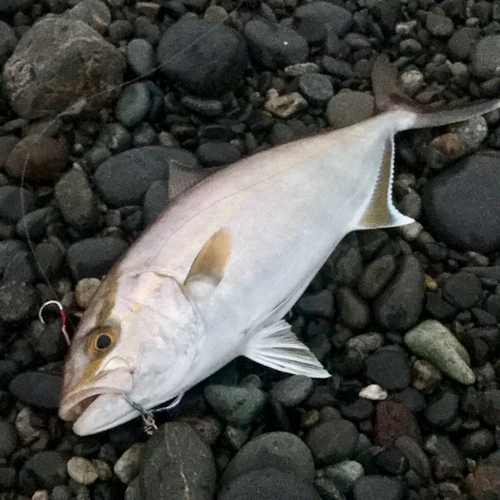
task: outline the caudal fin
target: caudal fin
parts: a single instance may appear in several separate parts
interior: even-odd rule
[[[398,85],[397,78],[397,70],[394,65],[391,65],[386,55],[381,55],[376,59],[372,72],[372,83],[377,109],[382,112],[397,109],[403,109],[412,113],[413,117],[405,128],[421,128],[441,126],[467,120],[474,117],[488,113],[500,107],[500,99],[483,100],[454,106],[442,106],[436,107],[423,105],[415,102],[405,94]]]

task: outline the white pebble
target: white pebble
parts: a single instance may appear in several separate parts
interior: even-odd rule
[[[378,401],[385,400],[388,396],[388,392],[379,385],[377,384],[371,384],[364,388],[359,392],[359,397],[370,400],[374,401]]]

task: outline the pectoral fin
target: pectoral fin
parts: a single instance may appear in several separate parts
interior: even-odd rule
[[[392,189],[394,165],[394,141],[392,137],[387,142],[380,165],[379,176],[373,195],[363,217],[356,229],[367,229],[393,227],[408,224],[415,220],[402,214],[394,207],[392,199]]]
[[[289,373],[316,378],[326,378],[331,376],[311,352],[307,346],[300,342],[291,330],[291,326],[285,320],[280,320],[275,324],[263,329],[254,335],[247,345],[243,355],[254,361],[277,370]]]

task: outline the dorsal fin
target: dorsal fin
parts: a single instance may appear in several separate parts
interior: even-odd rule
[[[230,256],[232,239],[230,233],[225,229],[220,229],[206,242],[194,260],[192,265],[186,278],[186,282],[198,276],[209,277],[217,284],[221,281]]]
[[[392,137],[388,140],[384,149],[379,172],[379,177],[369,205],[363,216],[358,226],[358,229],[368,229],[399,226],[411,223],[413,219],[402,214],[394,207],[392,199],[392,189],[394,165],[394,141]]]

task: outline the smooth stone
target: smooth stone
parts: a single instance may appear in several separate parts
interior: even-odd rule
[[[449,329],[436,320],[426,320],[418,325],[407,333],[404,338],[404,342],[412,352],[430,362],[448,376],[457,381],[464,384],[469,385],[475,383],[475,376],[473,371],[469,368],[470,359],[466,350],[459,342]]]
[[[203,98],[192,96],[185,96],[181,98],[181,104],[190,110],[201,114],[205,116],[218,116],[222,115],[224,111],[224,107],[222,101],[215,99],[211,99]]]
[[[374,442],[380,446],[393,446],[396,440],[403,436],[411,436],[417,443],[421,442],[421,434],[417,419],[404,405],[393,401],[386,400],[377,404],[375,416],[374,434],[375,436]]]
[[[333,128],[338,129],[344,128],[366,120],[374,115],[375,107],[373,96],[364,92],[352,91],[348,90],[339,93],[332,97],[328,103],[326,111],[326,117],[329,123]]]
[[[410,370],[409,361],[403,352],[398,350],[381,349],[367,358],[365,362],[366,366],[366,376],[371,380],[378,384],[386,390],[402,390],[409,386],[410,382]]]
[[[381,294],[376,299],[374,305],[374,314],[379,324],[385,328],[397,330],[406,330],[414,326],[418,320],[423,309],[425,296],[425,275],[417,258],[413,255],[406,255],[402,260],[392,280]]]
[[[292,475],[270,468],[261,470],[253,471],[237,478],[222,489],[221,493],[218,495],[217,500],[267,500],[271,499],[276,500],[320,500],[320,497],[312,485],[304,482]]]
[[[392,277],[396,268],[396,263],[395,258],[391,255],[384,255],[370,262],[363,270],[359,278],[358,285],[358,290],[361,296],[367,299],[373,299],[380,293]]]
[[[0,170],[3,171],[7,160],[11,152],[16,145],[20,140],[17,136],[13,135],[7,135],[0,137]],[[5,183],[7,183],[7,179],[5,177]],[[0,25],[1,27],[1,20]]]
[[[167,206],[169,201],[168,188],[164,180],[159,180],[153,182],[148,189],[144,198],[144,221],[147,226],[154,222]]]
[[[0,219],[3,219],[9,222],[17,223],[21,218],[31,211],[32,211],[35,205],[35,199],[33,193],[26,189],[15,186],[8,185],[4,186],[0,186]]]
[[[2,281],[0,284],[0,320],[7,322],[16,322],[25,319],[33,314],[36,300],[34,287],[31,285],[17,281]]]
[[[144,443],[136,443],[124,452],[114,465],[113,472],[124,484],[130,485],[138,475],[140,471],[141,454],[144,446]]]
[[[477,40],[481,33],[480,29],[477,27],[462,27],[454,32],[448,42],[448,47],[452,55],[456,58],[464,60],[467,60],[475,47]]]
[[[85,108],[90,112],[97,113],[116,97],[118,91],[108,91],[119,86],[123,82],[124,60],[119,51],[94,30],[85,23],[54,16],[46,16],[29,29],[17,45],[14,52],[5,65],[3,70],[4,86],[12,108],[19,116],[30,119],[53,115],[62,112],[85,97]],[[50,94],[45,90],[51,88]]]
[[[314,73],[309,73],[301,76],[298,83],[299,87],[299,90],[309,103],[314,106],[323,106],[327,104],[333,96],[333,86],[329,78],[325,75]]]
[[[472,273],[468,272],[460,272],[447,277],[443,284],[443,295],[446,300],[454,306],[463,309],[469,309],[476,305],[480,300],[482,292],[482,288],[480,279]]]
[[[347,460],[334,465],[326,466],[322,471],[324,475],[332,481],[341,493],[346,493],[350,491],[358,479],[364,476],[365,472],[363,467],[359,462]]]
[[[296,31],[285,26],[269,24],[260,20],[252,20],[246,24],[243,33],[248,44],[250,53],[254,60],[267,68],[274,69],[297,64],[305,63],[309,54],[309,47],[307,41],[300,35]]]
[[[242,427],[246,426],[256,419],[264,407],[266,402],[266,395],[262,391],[255,387],[245,387],[218,385],[209,385],[204,389],[204,394],[207,400],[212,407],[221,418],[231,424]]]
[[[440,37],[448,37],[452,35],[454,28],[453,21],[448,17],[441,15],[436,14],[429,12],[426,18],[426,28],[433,36]]]
[[[49,226],[55,222],[59,221],[60,218],[55,208],[51,205],[31,211],[22,217],[16,224],[16,234],[25,239],[30,239],[33,241],[38,240],[44,236]]]
[[[462,442],[461,450],[466,457],[475,460],[485,458],[496,449],[495,437],[492,431],[485,429],[480,429],[467,435]]]
[[[346,287],[342,287],[338,292],[336,298],[340,317],[345,326],[354,330],[364,329],[370,320],[370,312],[368,304],[352,290]]]
[[[472,69],[473,73],[482,78],[486,79],[493,78],[500,75],[500,35],[494,34],[480,39],[472,53]]]
[[[65,482],[67,478],[67,472],[66,465],[67,461],[62,454],[56,451],[41,451],[30,458],[25,462],[19,474],[19,483],[21,493],[30,497],[34,494],[36,490],[43,489],[50,491],[55,487]]]
[[[276,383],[271,390],[271,394],[274,399],[286,407],[291,407],[296,406],[303,402],[312,392],[313,388],[313,380],[309,377],[298,375],[293,375]]]
[[[146,76],[153,72],[156,66],[156,58],[153,46],[145,39],[132,39],[127,46],[127,60],[133,71],[139,76]]]
[[[113,265],[128,248],[127,243],[121,239],[114,237],[103,237],[99,238],[87,238],[75,243],[68,248],[67,258],[73,276],[76,281],[86,278],[92,277],[101,279],[110,270]]]
[[[214,167],[229,164],[238,161],[241,157],[241,153],[230,143],[219,141],[210,141],[202,144],[198,147],[197,154],[200,163],[206,167]]]
[[[212,500],[214,495],[216,474],[215,463],[210,447],[203,442],[195,431],[189,424],[181,422],[169,422],[159,428],[144,446],[142,453],[142,463],[139,475],[139,481],[141,497],[150,500],[167,500],[181,498],[188,498],[192,500]]]
[[[39,277],[45,276],[49,279],[56,275],[63,261],[64,255],[63,250],[60,245],[50,241],[43,242],[36,245],[33,252],[33,258],[36,264],[36,272]]]
[[[459,408],[459,398],[457,394],[451,390],[446,389],[442,390],[439,389],[432,394],[427,403],[427,407],[424,413],[426,418],[433,426],[442,427],[452,424],[457,416]]]
[[[314,478],[314,462],[310,451],[301,439],[291,433],[278,431],[263,434],[245,444],[232,460],[224,471],[221,481],[223,486],[229,484],[237,478],[250,472],[270,468],[290,474],[307,483],[311,483]]]
[[[0,458],[3,459],[10,457],[16,450],[18,444],[18,440],[16,430],[14,426],[9,422],[5,420],[0,420]]]
[[[151,99],[150,92],[146,84],[141,82],[137,82],[127,86],[120,97],[116,106],[115,113],[117,119],[126,127],[133,127],[139,124],[146,116],[151,104]]]
[[[27,404],[41,408],[52,409],[57,409],[59,406],[60,392],[62,384],[62,378],[57,375],[41,372],[25,372],[16,376],[10,384],[9,389],[17,399]]]
[[[98,289],[101,283],[100,279],[94,278],[85,278],[78,281],[75,288],[75,298],[77,303],[80,308],[85,309],[89,306],[91,301]]]
[[[219,24],[215,26],[205,21],[189,18],[184,18],[171,26],[165,31],[158,45],[157,56],[161,69],[168,79],[196,94],[210,96],[219,96],[235,88],[241,83],[248,61],[248,55],[245,40],[237,31],[227,26]]]
[[[82,484],[88,486],[92,484],[97,480],[99,476],[97,471],[95,467],[91,461],[83,457],[71,457],[67,463],[67,469],[69,477],[77,483]]]
[[[409,462],[410,468],[414,470],[422,479],[427,480],[431,477],[431,466],[428,458],[422,448],[414,439],[409,436],[401,436],[394,442],[394,446],[401,451],[405,455]]]
[[[385,476],[377,475],[363,476],[358,480],[354,486],[353,495],[354,493],[354,500],[402,500],[404,496],[404,488],[402,483],[397,479]]]
[[[332,318],[334,315],[334,298],[332,293],[328,290],[322,290],[322,291],[312,294],[303,295],[297,303],[297,309],[303,314],[307,315],[320,316],[328,318]]]

